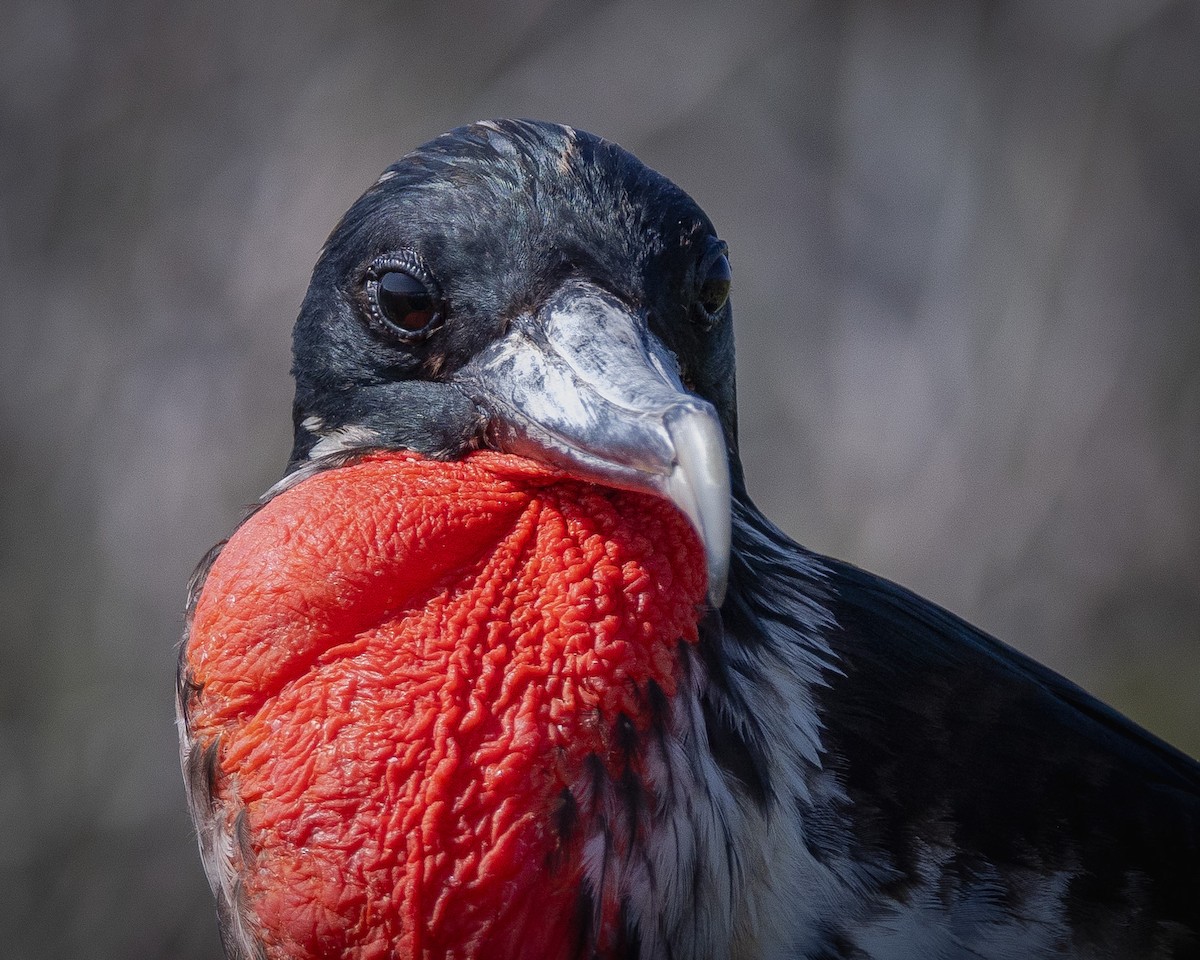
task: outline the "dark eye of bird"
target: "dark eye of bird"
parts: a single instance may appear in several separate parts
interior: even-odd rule
[[[730,264],[727,257],[723,254],[712,261],[708,266],[700,287],[699,297],[701,305],[710,316],[720,311],[728,300],[732,277]]]
[[[380,274],[374,285],[374,296],[380,317],[394,331],[404,336],[423,332],[430,329],[439,316],[438,301],[425,281],[404,270],[392,269]]]

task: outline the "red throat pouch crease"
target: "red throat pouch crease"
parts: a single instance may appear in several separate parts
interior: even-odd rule
[[[245,916],[272,958],[559,957],[577,939],[582,889],[589,763],[613,778],[641,775],[639,756],[620,741],[645,732],[651,721],[647,697],[655,683],[669,698],[680,681],[680,643],[694,643],[706,588],[704,548],[685,517],[665,500],[588,484],[518,457],[485,452],[448,464],[401,453],[376,454],[314,475],[272,498],[241,525],[212,564],[195,607],[185,668],[190,675],[190,726],[199,744],[217,751],[216,795],[231,821],[224,828],[249,840],[240,853]]]

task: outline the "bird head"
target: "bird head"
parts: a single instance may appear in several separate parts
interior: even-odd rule
[[[366,449],[405,449],[440,459],[457,459],[478,448],[518,454],[606,486],[653,493],[673,501],[691,521],[706,546],[710,604],[720,605],[728,573],[730,544],[730,453],[736,441],[729,259],[708,218],[684,192],[612,142],[567,127],[526,121],[495,121],[470,125],[437,138],[390,167],[344,216],[323,248],[296,326],[293,471],[328,455]]]

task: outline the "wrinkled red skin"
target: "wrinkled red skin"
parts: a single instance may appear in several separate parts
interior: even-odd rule
[[[202,746],[220,737],[218,801],[230,812],[245,804],[253,857],[243,879],[252,928],[272,958],[566,958],[577,936],[581,838],[554,827],[564,788],[579,784],[585,756],[595,752],[614,775],[621,763],[612,727],[622,712],[644,729],[643,691],[651,678],[670,696],[677,682],[679,639],[693,643],[706,584],[703,548],[687,520],[664,500],[587,484],[516,457],[483,452],[451,465],[399,453],[379,455],[317,474],[274,498],[238,529],[212,566],[196,608],[185,661],[201,691],[192,704],[191,731]]]

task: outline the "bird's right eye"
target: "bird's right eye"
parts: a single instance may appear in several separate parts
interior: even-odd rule
[[[434,301],[429,291],[421,280],[403,271],[389,271],[381,276],[378,282],[377,296],[379,307],[384,319],[392,326],[408,333],[418,332],[430,325],[436,313]]]
[[[386,332],[402,340],[410,340],[420,338],[432,332],[442,322],[444,310],[436,285],[423,269],[415,263],[401,262],[393,259],[375,263],[367,275],[367,291],[372,314]]]

